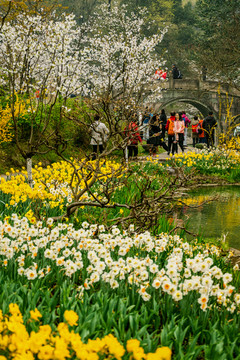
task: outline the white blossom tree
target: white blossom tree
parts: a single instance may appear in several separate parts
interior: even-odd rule
[[[75,107],[69,112],[64,106],[64,100],[73,93],[84,95],[91,110],[95,110],[108,125],[110,138],[105,152],[96,158],[96,162],[91,162],[87,156],[79,162],[72,161],[72,174],[69,186],[72,201],[67,203],[64,215],[56,218],[68,217],[79,207],[98,207],[103,209],[124,208],[129,209],[129,214],[124,218],[120,217],[113,220],[117,223],[137,221],[139,227],[150,227],[153,221],[157,221],[157,217],[160,212],[169,211],[169,199],[172,199],[176,186],[184,178],[180,176],[165,182],[159,190],[153,191],[151,175],[139,181],[137,194],[126,203],[114,201],[114,191],[123,187],[130,193],[131,183],[128,179],[130,173],[123,162],[121,166],[107,168],[107,173],[101,158],[111,155],[114,149],[126,146],[127,140],[121,137],[122,131],[134,110],[142,101],[145,92],[153,89],[153,76],[156,69],[164,66],[164,61],[155,54],[155,47],[162,39],[164,31],[150,38],[143,35],[144,15],[140,18],[132,14],[128,16],[125,8],[102,6],[89,24],[83,27],[78,27],[72,15],[67,16],[64,20],[53,14],[46,19],[41,13],[27,16],[19,15],[10,22],[5,22],[0,37],[0,54],[2,65],[0,70],[1,86],[5,88],[10,98],[16,143],[21,154],[28,161],[29,179],[31,185],[31,157],[46,147],[49,139],[57,134],[51,132],[51,113],[59,98],[63,99],[60,107],[64,109],[64,119],[74,120],[79,124],[79,118],[86,131],[90,128],[92,112],[88,119],[79,117],[78,105],[80,101],[77,97]],[[21,107],[21,101],[25,101],[25,110],[29,112],[30,126],[29,140],[22,143],[19,137],[19,118],[16,114],[16,106]],[[158,92],[161,88],[161,82],[157,82],[159,86]],[[61,123],[61,111],[58,122]],[[38,101],[35,97],[38,90]],[[16,96],[21,100],[16,102]],[[133,177],[136,172],[132,169]]]
[[[32,182],[31,167],[32,157],[37,153],[49,151],[46,147],[51,138],[56,137],[56,131],[49,130],[52,119],[52,113],[57,101],[61,99],[60,111],[55,130],[59,127],[62,120],[61,109],[64,102],[71,94],[81,92],[82,80],[82,74],[86,71],[79,53],[79,43],[81,39],[81,30],[77,25],[72,15],[58,17],[55,12],[47,16],[40,9],[38,14],[19,14],[10,21],[3,24],[0,36],[0,86],[4,89],[9,101],[12,112],[12,119],[16,144],[21,155],[26,159],[29,179],[30,184]],[[16,109],[16,105],[22,108],[23,104],[28,113],[29,133],[28,139],[22,142],[20,136],[20,130],[19,119],[21,115],[21,109]],[[21,100],[16,102],[16,96]]]
[[[85,59],[88,69],[83,77],[86,85],[84,89],[84,93],[89,99],[88,103],[91,108],[98,112],[105,121],[110,130],[111,146],[120,144],[121,137],[116,135],[121,133],[134,110],[137,111],[139,106],[142,106],[144,99],[148,97],[148,101],[151,101],[150,95],[160,97],[161,91],[161,81],[154,82],[153,77],[156,69],[164,67],[165,61],[157,55],[155,48],[162,40],[166,29],[149,38],[144,36],[143,29],[146,24],[146,10],[140,10],[140,16],[133,13],[129,15],[125,6],[120,7],[112,4],[111,9],[107,4],[103,4],[85,27],[84,46],[82,50],[81,57]],[[79,123],[79,114],[74,115],[72,112],[72,117]],[[86,125],[86,129],[90,126],[83,120],[81,125]],[[122,146],[126,146],[125,141]]]
[[[19,15],[3,25],[3,30],[0,36],[0,57],[3,65],[0,70],[1,86],[5,88],[10,100],[16,144],[22,156],[26,159],[29,179],[32,184],[31,165],[31,159],[36,153],[48,151],[50,139],[55,137],[58,141],[57,130],[63,120],[73,120],[83,126],[84,131],[88,132],[91,122],[91,114],[88,121],[79,115],[78,106],[80,101],[76,98],[76,105],[70,112],[64,106],[64,101],[72,94],[80,94],[86,97],[90,109],[96,111],[106,123],[109,129],[109,140],[105,152],[96,159],[98,163],[102,157],[110,155],[115,148],[126,148],[127,141],[123,135],[123,130],[132,112],[142,103],[144,92],[153,90],[153,76],[156,69],[164,66],[164,61],[155,54],[155,47],[162,39],[164,31],[150,38],[143,35],[144,15],[140,18],[132,14],[128,16],[125,8],[102,6],[88,25],[78,27],[72,15],[62,18],[53,13],[47,17],[41,14]],[[16,112],[16,106],[21,106],[21,101],[24,101],[27,109],[30,126],[29,138],[21,142],[19,122],[21,111]],[[59,117],[55,130],[51,128],[52,112],[61,98]],[[91,187],[97,179],[102,176],[99,172],[100,166],[91,166],[92,173],[97,168]],[[79,190],[81,195],[90,191],[90,185],[86,181],[86,187]],[[111,191],[107,187],[104,191],[109,202],[111,198]],[[16,103],[16,94],[21,99]],[[73,172],[77,174],[77,170],[73,165]],[[95,201],[101,204],[101,198]],[[75,199],[79,198],[80,194],[76,194]],[[158,92],[162,87],[158,81],[159,87]],[[74,209],[79,205],[75,205],[70,209]],[[38,91],[38,100],[35,98]]]
[[[146,9],[140,11],[140,16],[133,13],[128,17],[126,6],[119,7],[113,5],[110,10],[109,5],[105,4],[100,7],[99,12],[92,17],[88,25],[85,40],[86,45],[84,51],[89,64],[89,70],[87,77],[90,87],[90,94],[93,96],[106,94],[114,99],[120,97],[128,97],[135,101],[139,101],[139,96],[142,92],[144,87],[151,82],[156,68],[163,67],[166,62],[156,54],[155,49],[158,44],[162,41],[166,29],[149,38],[143,35],[143,29],[146,19]]]
[[[120,204],[115,202],[113,198],[113,190],[125,186],[127,193],[129,185],[124,177],[118,177],[113,170],[105,184],[102,180],[104,170],[101,166],[103,158],[110,158],[116,148],[125,149],[128,142],[128,137],[124,137],[124,129],[138,107],[142,105],[143,97],[156,91],[154,85],[159,84],[157,90],[159,94],[161,87],[161,81],[154,82],[153,77],[156,69],[164,66],[164,60],[156,56],[155,47],[161,41],[166,30],[150,38],[145,37],[142,31],[145,24],[145,18],[142,11],[140,18],[134,14],[128,15],[124,6],[120,9],[116,6],[103,5],[86,26],[83,41],[84,46],[81,50],[81,57],[86,65],[86,71],[83,75],[85,102],[89,105],[84,115],[84,108],[78,108],[77,100],[74,109],[65,116],[81,125],[85,131],[94,126],[92,117],[89,108],[98,113],[109,129],[108,140],[104,152],[98,156],[94,164],[88,161],[89,157],[85,155],[85,159],[78,168],[73,164],[75,178],[78,178],[78,184],[74,187],[75,191],[74,196],[75,201],[67,206],[65,216],[69,217],[78,208],[82,206],[103,208],[107,209],[119,207],[128,207],[131,213],[131,218],[142,218],[139,214],[137,209],[144,209],[152,221],[151,209],[157,197],[145,201],[151,182],[150,177],[145,184],[141,183],[140,188],[141,198],[138,204],[133,198],[131,204]],[[101,182],[101,193],[93,193],[94,186],[97,182]],[[118,174],[126,174],[125,162],[118,169]],[[81,176],[83,169],[87,169],[92,176],[91,181],[87,175]],[[91,194],[93,201],[82,199],[84,193]],[[147,204],[148,209],[144,208],[143,203]],[[84,182],[84,188],[79,185]],[[161,210],[159,205],[157,212]]]

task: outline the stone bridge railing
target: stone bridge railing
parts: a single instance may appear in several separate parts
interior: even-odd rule
[[[227,93],[230,95],[240,97],[240,91],[233,87],[227,84],[220,84],[219,82],[215,81],[205,81],[198,79],[173,79],[171,78],[167,81],[165,81],[161,82],[161,88],[164,90],[178,90],[187,91],[214,92],[218,92],[226,94]],[[157,88],[158,84],[157,84],[159,80],[155,80],[156,86]]]

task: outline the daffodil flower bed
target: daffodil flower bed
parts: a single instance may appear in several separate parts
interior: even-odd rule
[[[76,213],[75,219],[75,223],[81,222],[85,220],[95,223],[104,221],[108,225],[112,225],[112,220],[118,217],[128,217],[131,205],[136,201],[141,198],[141,188],[146,183],[145,174],[151,178],[151,187],[146,192],[150,193],[158,188],[162,187],[162,181],[159,181],[159,176],[162,176],[163,166],[147,163],[141,165],[141,172],[139,166],[131,166],[130,171],[126,169],[124,165],[109,161],[101,161],[98,166],[97,161],[87,161],[84,158],[82,161],[69,163],[64,161],[56,163],[43,169],[40,162],[33,170],[33,188],[27,183],[27,174],[24,169],[21,173],[11,168],[11,174],[7,172],[7,178],[0,178],[0,211],[3,216],[11,215],[14,208],[14,213],[24,215],[34,224],[36,221],[36,217],[43,219],[50,217],[58,217],[66,215],[67,207],[74,202],[81,202]],[[94,206],[94,204],[98,205],[107,204],[108,208]],[[94,176],[94,183],[89,184]],[[116,203],[121,205],[114,206]]]
[[[155,353],[160,346],[170,347],[176,360],[181,352],[189,356],[194,352],[210,352],[209,335],[212,325],[224,343],[226,337],[225,333],[230,329],[235,341],[233,346],[226,346],[224,354],[238,354],[240,342],[238,317],[240,301],[238,271],[233,269],[221,256],[221,251],[215,246],[205,246],[197,243],[191,244],[181,239],[176,235],[172,236],[162,233],[155,237],[146,232],[139,234],[135,233],[133,226],[123,233],[115,226],[110,232],[105,231],[104,225],[90,225],[85,221],[79,229],[74,228],[73,224],[61,223],[54,225],[50,218],[45,225],[42,221],[32,225],[26,217],[21,218],[14,214],[0,223],[1,236],[0,245],[0,301],[3,313],[7,315],[8,307],[11,303],[18,304],[23,315],[23,320],[31,339],[31,331],[39,332],[50,324],[54,333],[51,342],[42,343],[35,354],[44,352],[43,346],[48,346],[45,350],[53,354],[55,341],[54,336],[59,336],[60,325],[66,318],[65,310],[74,310],[77,315],[72,317],[73,323],[79,317],[76,332],[85,344],[90,339],[103,338],[110,333],[114,334],[119,342],[124,345],[128,340],[135,338],[140,341],[145,353]],[[36,320],[40,311],[43,329],[28,321],[30,310],[38,308],[31,316]],[[8,344],[9,338],[2,336],[0,342],[9,351],[15,351],[15,347]],[[146,354],[131,359],[156,359],[156,354]],[[204,326],[206,331],[200,335],[199,330]],[[68,343],[67,347],[68,351],[75,351]],[[211,347],[217,347],[218,343],[211,343]],[[228,330],[224,326],[226,320],[228,324]],[[15,335],[10,339],[15,340]]]
[[[75,332],[85,346],[97,338],[102,339],[105,351],[110,351],[105,342],[105,337],[111,334],[124,346],[124,359],[154,359],[160,356],[157,349],[161,346],[172,348],[172,358],[203,359],[236,358],[240,356],[239,313],[240,300],[239,285],[240,281],[237,266],[234,270],[216,246],[200,245],[197,240],[190,244],[176,235],[170,236],[166,232],[153,237],[149,232],[135,233],[133,224],[126,232],[114,226],[107,232],[103,224],[88,224],[94,220],[95,213],[85,210],[81,212],[76,225],[67,222],[55,224],[51,218],[39,222],[30,208],[30,202],[39,201],[42,207],[54,209],[61,214],[61,207],[73,201],[71,182],[72,166],[65,163],[57,163],[45,170],[39,164],[34,171],[34,188],[28,187],[24,173],[9,177],[8,181],[2,180],[0,185],[2,218],[0,222],[0,301],[5,323],[7,318],[8,308],[12,302],[19,305],[28,335],[31,339],[31,331],[37,334],[44,327],[51,325],[51,340],[41,344],[41,349],[34,353],[29,349],[25,352],[36,358],[57,359],[55,352],[60,327],[67,329],[66,324],[60,326],[66,318],[66,311],[74,310],[77,316],[72,315],[73,320],[79,317]],[[157,176],[161,176],[164,167],[154,163],[148,163],[142,167],[153,177],[153,185],[157,187],[159,183]],[[129,339],[136,339],[134,344],[140,341],[142,351],[131,354],[126,346]],[[103,164],[103,176],[101,181],[105,181],[114,168],[117,172],[119,164]],[[6,346],[4,334],[0,339],[0,343],[5,344],[3,356],[10,358],[10,352],[14,353],[15,349],[10,343]],[[67,348],[71,355],[79,356],[68,341]],[[38,310],[42,316],[42,325],[36,325]],[[94,353],[92,358],[104,358],[107,354]],[[209,164],[215,159],[206,153],[210,157],[204,160]],[[232,166],[238,166],[238,160],[232,158]],[[85,192],[85,199],[91,201],[91,194]],[[31,315],[35,322],[29,320],[29,312],[37,308]],[[20,360],[20,356],[11,355],[13,359]],[[7,204],[9,217],[5,217]],[[196,166],[202,160],[196,159]],[[88,217],[88,222],[81,220]],[[96,185],[95,192],[100,189]]]
[[[76,283],[79,299],[83,298],[86,291],[93,291],[103,284],[110,290],[115,291],[124,286],[135,287],[136,291],[144,301],[149,301],[155,292],[159,297],[168,293],[176,303],[191,293],[195,294],[195,300],[204,312],[209,307],[225,308],[230,312],[239,311],[240,295],[231,284],[233,276],[229,273],[223,273],[221,269],[214,264],[213,255],[218,257],[220,252],[216,247],[204,248],[198,245],[194,246],[176,236],[170,236],[166,234],[161,234],[157,237],[152,237],[149,232],[140,234],[124,232],[122,235],[117,227],[113,227],[111,233],[106,233],[103,225],[90,225],[85,222],[79,230],[75,230],[72,224],[59,224],[52,228],[52,220],[48,219],[46,228],[40,221],[35,226],[29,224],[27,218],[20,219],[14,213],[9,221],[0,222],[1,237],[0,246],[1,265],[12,270],[12,277],[21,281],[21,277],[30,281],[45,278],[50,274],[52,281],[60,282],[65,278],[72,278]],[[80,284],[77,279],[81,279]]]
[[[185,154],[179,153],[181,154],[175,154],[175,156],[168,159],[167,166],[173,162],[179,166],[183,166],[189,168],[194,168],[204,171],[209,174],[216,173],[224,174],[224,173],[240,167],[240,152],[235,150],[223,149],[218,148],[210,151],[206,150],[201,150],[194,152],[189,152]]]
[[[55,360],[64,360],[67,358],[83,360],[114,359],[118,360],[125,359],[164,360],[171,360],[171,350],[167,347],[158,348],[155,353],[150,353],[146,354],[137,339],[131,339],[127,341],[125,349],[112,334],[110,334],[101,339],[89,340],[86,344],[82,342],[81,337],[72,329],[78,324],[78,315],[73,311],[66,310],[64,314],[65,321],[58,324],[56,331],[53,331],[49,325],[41,325],[40,320],[42,316],[40,312],[36,309],[30,311],[30,318],[27,320],[34,323],[36,330],[29,333],[23,321],[23,318],[18,306],[15,304],[9,304],[9,311],[10,315],[3,315],[0,309],[0,360],[16,359],[33,360],[37,359],[46,360],[54,359]]]
[[[64,204],[70,203],[74,200],[73,189],[76,193],[82,189],[85,185],[85,181],[89,184],[96,169],[96,162],[92,161],[86,162],[82,168],[82,164],[77,162],[72,159],[72,165],[69,163],[64,161],[54,163],[50,166],[43,168],[41,162],[33,168],[33,188],[31,188],[27,181],[27,172],[23,167],[22,171],[11,169],[11,173],[6,173],[7,179],[1,176],[0,190],[6,197],[6,203],[10,206],[16,207],[20,203],[24,203],[29,200],[32,201],[41,201],[42,206],[53,208],[62,209]],[[119,169],[120,165],[114,162],[108,161],[100,163],[100,170],[101,174],[98,178],[103,182]],[[85,192],[79,200],[93,200],[92,196]],[[74,173],[74,167],[79,168],[78,177]]]

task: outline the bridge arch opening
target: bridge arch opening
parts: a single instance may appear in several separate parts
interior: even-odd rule
[[[183,103],[192,105],[194,107],[205,117],[208,115],[209,111],[212,111],[215,117],[218,118],[218,114],[211,105],[203,103],[195,99],[183,98],[175,98],[168,101],[162,103],[160,102],[154,105],[155,111],[159,111],[159,110],[167,107],[176,103]]]
[[[239,125],[240,125],[240,114],[234,117],[234,124]]]

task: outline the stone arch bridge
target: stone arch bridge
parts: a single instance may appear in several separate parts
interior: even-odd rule
[[[219,82],[213,81],[204,81],[197,79],[170,79],[169,81],[161,82],[161,89],[159,99],[151,103],[156,111],[167,106],[168,105],[180,102],[193,105],[205,117],[207,116],[209,111],[213,111],[215,118],[220,120],[219,122],[219,130],[223,130],[226,125],[227,112],[230,111],[230,117],[234,117],[234,122],[240,122],[240,91],[226,84],[219,84]],[[159,80],[155,80],[151,88],[155,90],[156,98],[158,98],[158,94],[157,90],[159,86]]]

